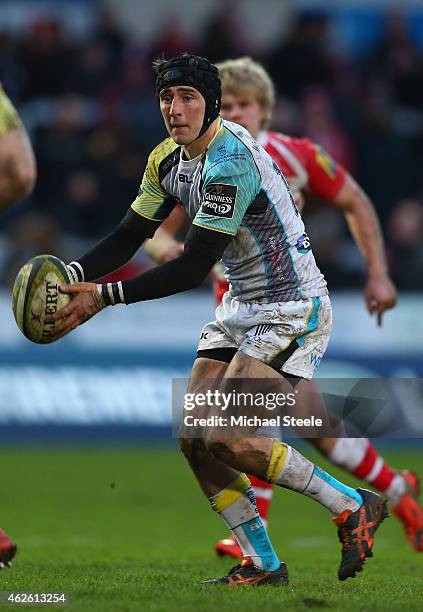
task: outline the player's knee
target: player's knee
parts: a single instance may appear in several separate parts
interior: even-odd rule
[[[205,446],[210,453],[214,455],[218,459],[224,461],[233,450],[232,446],[233,446],[231,438],[222,435],[210,434],[204,439]]]

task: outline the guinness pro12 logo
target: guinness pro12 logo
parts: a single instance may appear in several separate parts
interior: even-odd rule
[[[204,198],[201,210],[206,214],[227,218],[231,218],[233,217],[237,191],[237,185],[217,184],[212,184],[205,187]]]

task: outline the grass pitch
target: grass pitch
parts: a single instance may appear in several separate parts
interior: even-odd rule
[[[396,519],[392,517],[381,526],[375,547],[375,558],[366,561],[364,573],[341,584],[336,577],[340,547],[329,515],[323,507],[292,492],[276,491],[270,518],[270,531],[275,547],[288,565],[291,583],[287,588],[235,589],[201,587],[200,580],[221,575],[232,566],[231,559],[216,559],[212,550],[213,543],[226,533],[221,519],[213,513],[176,448],[106,449],[30,449],[24,448],[3,449],[0,453],[2,497],[0,507],[0,524],[17,542],[19,550],[13,569],[0,572],[0,592],[5,593],[66,593],[69,599],[66,609],[81,611],[205,611],[234,612],[323,609],[332,610],[423,610],[423,556],[411,550]],[[395,449],[385,453],[394,466],[414,468],[423,475],[423,457],[421,451]],[[45,609],[53,606],[25,606],[14,604],[0,606],[0,609]],[[319,465],[328,465],[319,458]]]

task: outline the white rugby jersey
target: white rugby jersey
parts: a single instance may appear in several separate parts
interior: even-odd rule
[[[315,262],[302,220],[282,173],[265,150],[239,125],[222,120],[219,130],[203,155],[191,160],[183,160],[180,147],[170,137],[157,146],[150,155],[138,195],[132,206],[133,211],[149,219],[161,221],[167,217],[177,202],[181,203],[195,225],[212,231],[233,236],[222,257],[230,285],[230,296],[241,301],[271,303],[327,295],[326,283]]]

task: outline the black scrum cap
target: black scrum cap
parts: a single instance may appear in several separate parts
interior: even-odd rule
[[[205,58],[190,54],[185,53],[164,62],[159,68],[156,81],[156,88],[158,96],[163,88],[179,85],[187,85],[192,87],[199,91],[205,100],[205,112],[203,124],[198,137],[202,135],[219,114],[221,105],[221,84],[218,69],[210,62]]]

